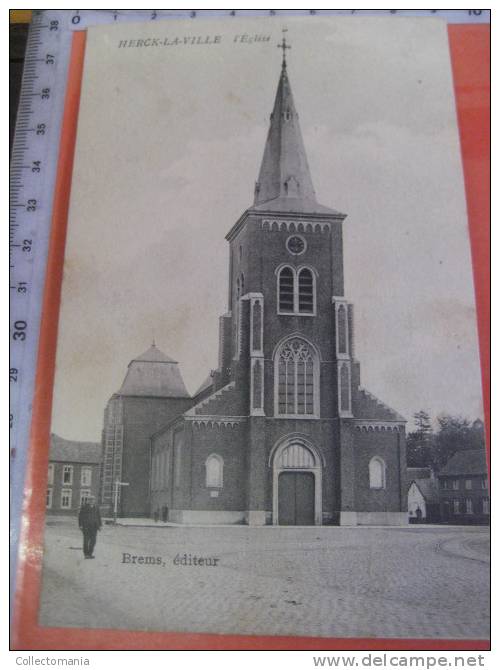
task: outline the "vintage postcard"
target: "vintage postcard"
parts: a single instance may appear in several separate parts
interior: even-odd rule
[[[140,23],[90,28],[87,35],[65,251],[48,465],[42,579],[38,621],[42,627],[334,638],[441,640],[487,640],[489,636],[489,496],[475,302],[461,157],[446,24],[437,19],[305,18]]]

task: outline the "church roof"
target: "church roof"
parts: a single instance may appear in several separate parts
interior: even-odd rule
[[[100,443],[77,441],[64,439],[53,433],[50,438],[50,450],[49,461],[54,461],[70,463],[80,463],[99,464],[102,459],[102,447]]]
[[[367,420],[389,421],[406,422],[405,418],[377,398],[365,389],[359,386],[359,391],[354,400],[354,414],[356,419]]]
[[[318,214],[338,216],[345,218],[346,215],[338,211],[319,204],[316,200],[311,198],[291,197],[280,197],[282,196],[263,202],[250,208],[252,211],[278,212],[292,212],[312,214]]]
[[[255,201],[251,209],[260,211],[341,214],[317,203],[301,132],[299,121],[288,76],[285,58],[282,67],[265,147],[255,192]]]
[[[124,396],[176,397],[190,397],[183,380],[177,362],[166,355],[153,344],[148,350],[130,362],[124,381],[118,393]]]
[[[202,383],[196,391],[194,395],[194,397],[213,386],[213,379],[212,374],[209,374]]]
[[[148,350],[133,360],[133,361],[148,362],[152,362],[177,363],[177,362],[166,355],[153,344]]]

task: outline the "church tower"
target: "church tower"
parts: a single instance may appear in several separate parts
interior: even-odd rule
[[[118,516],[141,517],[150,515],[149,485],[150,471],[150,439],[152,433],[192,404],[177,362],[163,353],[154,343],[143,353],[130,361],[121,387],[109,400],[105,409],[102,437],[103,453],[100,494],[100,503],[105,514],[112,515],[116,504]]]
[[[359,365],[354,356],[353,310],[344,294],[342,229],[346,215],[317,202],[290,82],[285,54],[289,46],[282,40],[283,60],[252,206],[245,211],[226,236],[230,246],[228,312],[220,318],[219,366],[192,407],[153,438],[152,457],[156,506],[166,505],[177,522],[243,522],[253,525],[306,525],[404,522],[406,501],[404,419],[361,387]],[[154,478],[155,463],[166,462],[171,473],[162,483]]]
[[[268,465],[264,455],[266,417],[275,417],[274,433],[306,435],[315,445],[326,441],[332,446],[340,441],[340,417],[352,417],[351,381],[352,377],[349,332],[350,308],[344,297],[343,274],[342,225],[346,215],[318,203],[313,185],[284,56],[252,208],[246,211],[227,236],[231,249],[231,313],[236,316],[233,326],[233,357],[236,367],[245,366],[242,345],[248,346],[250,385],[250,457],[249,480],[250,506],[259,518],[262,505],[254,480],[261,480]],[[331,448],[324,454],[316,447],[315,459],[323,459],[337,479],[337,485],[327,493],[328,506],[339,508],[340,451]],[[315,521],[321,523],[319,505]]]

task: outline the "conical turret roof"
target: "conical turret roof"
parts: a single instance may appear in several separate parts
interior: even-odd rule
[[[253,209],[274,211],[301,212],[327,214],[340,214],[334,210],[320,205],[317,201],[311,177],[297,112],[295,106],[285,60],[283,60],[282,67],[261,166],[255,189],[255,197]]]
[[[166,355],[153,344],[149,349],[139,356],[131,360],[123,383],[118,394],[128,396],[173,397],[177,398],[190,396],[186,388],[177,362]]]

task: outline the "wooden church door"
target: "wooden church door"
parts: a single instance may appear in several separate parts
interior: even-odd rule
[[[279,475],[278,484],[278,517],[280,525],[314,525],[315,485],[314,474],[310,472],[292,472],[283,472]]]

